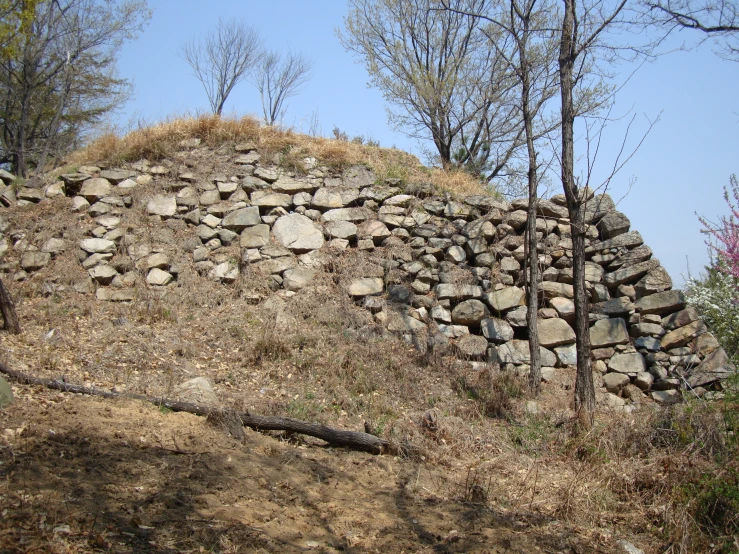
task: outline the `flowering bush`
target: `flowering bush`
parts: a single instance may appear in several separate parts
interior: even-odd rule
[[[715,244],[709,240],[709,248],[715,251],[718,256],[718,270],[739,279],[739,209],[737,205],[739,201],[739,184],[736,175],[731,175],[730,180],[731,198],[728,189],[724,188],[724,197],[730,210],[730,216],[721,217],[718,224],[713,224],[703,217],[699,218],[707,233],[715,240]]]

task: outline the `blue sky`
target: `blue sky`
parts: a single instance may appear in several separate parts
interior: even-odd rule
[[[729,212],[721,195],[731,173],[739,172],[739,63],[725,61],[716,56],[708,43],[692,51],[671,53],[641,67],[618,94],[614,115],[636,114],[634,138],[647,128],[646,120],[661,117],[632,159],[612,181],[609,191],[632,222],[632,228],[639,230],[679,286],[689,266],[695,276],[709,260],[696,213],[712,219]],[[342,49],[334,30],[341,27],[347,9],[345,0],[274,0],[270,2],[223,0],[150,0],[153,16],[143,35],[120,50],[119,74],[135,83],[134,97],[118,115],[116,124],[123,130],[141,123],[154,123],[168,117],[210,111],[205,91],[176,52],[187,39],[196,38],[215,27],[219,17],[242,19],[261,33],[269,49],[301,51],[315,61],[312,77],[299,96],[290,100],[284,124],[307,132],[312,114],[317,113],[323,136],[330,136],[335,125],[350,136],[361,135],[379,140],[382,146],[396,146],[420,155],[420,144],[389,128],[382,94],[367,87],[368,77],[362,65]],[[223,113],[260,115],[261,107],[256,89],[245,81],[232,92]],[[596,175],[605,175],[622,141],[624,121],[610,126],[602,144]],[[623,66],[616,77],[623,79],[632,71]],[[678,38],[692,41],[693,36],[683,32]]]

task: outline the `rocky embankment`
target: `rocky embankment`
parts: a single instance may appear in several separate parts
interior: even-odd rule
[[[287,296],[309,287],[331,254],[353,248],[370,256],[361,276],[351,280],[343,290],[368,311],[384,332],[396,333],[420,348],[457,356],[473,364],[492,363],[507,371],[527,372],[529,359],[523,282],[526,199],[509,202],[484,195],[457,197],[424,184],[403,184],[391,178],[380,183],[372,171],[359,165],[337,173],[306,157],[301,175],[283,170],[251,144],[237,144],[228,156],[221,156],[217,172],[201,164],[207,153],[195,140],[189,140],[176,159],[153,164],[145,160],[113,169],[101,164],[83,166],[41,186],[18,186],[7,172],[1,174],[0,202],[11,211],[42,202],[67,202],[85,229],[85,238],[73,244],[62,235],[37,244],[2,221],[0,247],[4,277],[24,281],[66,252],[74,251],[90,278],[74,285],[77,293],[94,294],[99,301],[135,302],[138,286],[164,291],[178,283],[185,266],[228,287],[247,271],[261,272],[271,288]],[[671,278],[607,194],[591,195],[587,202],[586,285],[589,292],[593,366],[609,404],[616,407],[648,396],[659,403],[679,402],[685,389],[699,395],[715,395],[734,366],[679,289],[673,291]],[[540,202],[537,224],[542,282],[538,325],[545,379],[557,368],[576,364],[575,335],[570,324],[574,315],[570,226],[562,194]],[[174,244],[125,224],[131,213],[138,211],[163,229],[185,233],[186,238]]]

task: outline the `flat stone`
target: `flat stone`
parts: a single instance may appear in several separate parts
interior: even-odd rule
[[[658,352],[661,348],[661,344],[660,340],[654,337],[648,336],[644,336],[637,338],[634,342],[634,347],[640,350],[646,350],[652,352]]]
[[[672,290],[654,294],[640,298],[636,303],[636,310],[643,314],[653,314],[664,315],[681,310],[686,307],[686,300],[682,291],[676,290]]]
[[[21,266],[24,271],[30,272],[39,270],[48,265],[51,260],[51,253],[40,251],[25,251],[21,257]]]
[[[686,345],[698,336],[708,332],[706,325],[700,319],[682,327],[673,330],[667,333],[662,337],[661,341],[662,349],[667,350]]]
[[[227,214],[222,220],[221,225],[225,228],[236,232],[240,232],[246,228],[261,224],[261,219],[258,207],[253,206],[235,210]]]
[[[634,286],[636,294],[638,298],[664,291],[672,289],[673,284],[672,280],[664,267],[660,266],[652,270],[646,275]]]
[[[349,284],[348,293],[354,297],[363,297],[365,296],[382,294],[384,287],[384,283],[382,278],[368,278],[364,278],[356,279]]]
[[[283,288],[290,291],[296,291],[300,290],[309,284],[315,276],[315,270],[299,267],[285,270],[283,277]]]
[[[638,231],[630,231],[632,232],[625,233],[606,240],[592,243],[590,248],[595,251],[605,250],[613,248],[634,248],[643,244],[643,239]]]
[[[112,169],[110,170],[104,170],[100,172],[99,177],[107,180],[115,185],[117,185],[122,182],[128,179],[136,178],[136,172],[128,170],[120,169]]]
[[[637,352],[632,352],[630,353],[625,353],[615,354],[608,363],[608,367],[609,371],[632,375],[635,375],[642,372],[645,372],[647,368],[643,356]]]
[[[324,243],[324,239],[322,231],[308,218],[299,214],[296,213],[279,217],[273,226],[272,231],[278,243],[296,253],[302,253],[321,248]]]
[[[674,404],[678,403],[682,401],[682,396],[679,390],[664,390],[662,391],[654,391],[650,392],[651,398],[656,402],[663,404]]]
[[[452,339],[462,337],[470,334],[469,327],[462,325],[453,325],[439,324],[439,329],[440,333],[447,337]]]
[[[165,270],[169,267],[170,263],[169,257],[163,253],[155,253],[148,257],[146,264],[147,270],[150,270],[154,268]]]
[[[629,298],[624,296],[597,303],[592,306],[591,311],[593,313],[603,314],[612,317],[626,317],[636,308]]]
[[[512,340],[494,348],[498,363],[504,364],[509,363],[517,365],[526,365],[530,364],[529,340]],[[540,346],[540,351],[541,363],[543,367],[554,367],[556,364],[556,357],[553,352]]]
[[[639,323],[631,326],[630,331],[630,335],[633,337],[639,337],[648,336],[661,337],[666,333],[662,326],[657,324],[651,323]]]
[[[508,287],[485,294],[484,299],[495,312],[502,313],[525,303],[525,291],[518,287],[512,286],[514,287]]]
[[[264,224],[254,225],[255,226],[245,228],[242,232],[240,238],[240,246],[243,248],[261,248],[269,243],[270,233],[270,229],[269,225]]]
[[[688,379],[688,384],[693,388],[701,386],[705,386],[714,382],[726,379],[736,374],[736,368],[733,363],[729,360],[728,356],[723,348],[718,348],[708,355],[703,362],[692,370]]]
[[[554,348],[554,352],[557,358],[558,362],[560,366],[575,366],[577,363],[577,350],[575,344],[570,344],[565,346],[561,346]]]
[[[101,253],[111,253],[115,252],[116,248],[115,242],[106,239],[96,238],[92,238],[88,239],[83,239],[80,243],[81,249],[90,254]]]
[[[539,286],[541,292],[546,299],[551,299],[557,297],[562,297],[571,299],[574,298],[574,291],[573,286],[565,283],[554,282],[550,281],[543,281]]]
[[[651,259],[646,261],[623,268],[607,274],[603,277],[603,281],[610,289],[622,284],[633,283],[642,277],[660,266],[659,260],[655,259]]]
[[[540,345],[546,348],[550,348],[575,342],[575,333],[568,323],[564,320],[559,318],[538,320],[537,327]]]
[[[478,298],[482,297],[482,291],[481,287],[475,285],[455,284],[446,284],[442,283],[435,287],[435,292],[438,299],[443,300],[449,299],[456,300],[464,300],[472,298]]]
[[[599,230],[602,239],[610,239],[629,231],[630,225],[630,220],[623,213],[616,211],[612,211],[605,215],[596,226]]]
[[[651,258],[653,253],[651,249],[646,244],[638,247],[619,255],[615,256],[608,267],[612,270],[643,262]]]
[[[514,331],[511,325],[505,320],[494,318],[484,318],[480,323],[482,335],[489,341],[496,343],[503,343],[512,340],[514,336]]]
[[[274,275],[283,273],[285,270],[293,268],[297,265],[297,261],[291,257],[281,257],[272,259],[261,261],[256,264],[256,267],[261,273],[269,275]]]
[[[106,264],[104,265],[98,265],[88,270],[89,276],[95,281],[102,285],[109,285],[115,277],[120,274],[111,266]]]
[[[210,275],[213,278],[227,284],[233,283],[239,277],[239,270],[238,266],[230,262],[226,261],[217,265],[211,270]]]
[[[101,178],[92,178],[84,181],[80,190],[79,195],[85,198],[88,202],[93,203],[111,194],[112,188],[108,180]]]
[[[627,344],[630,342],[626,323],[623,318],[608,318],[597,321],[590,328],[590,340],[592,348],[602,348],[622,344]]]
[[[280,176],[271,186],[274,191],[293,195],[299,192],[311,192],[316,190],[320,185],[316,182],[299,179],[295,179],[285,176]]]
[[[159,268],[155,267],[148,272],[146,280],[149,285],[156,286],[165,286],[174,280],[174,278],[172,274]]]
[[[345,208],[331,209],[322,214],[321,218],[324,222],[339,221],[361,222],[374,217],[374,213],[367,208],[362,207],[360,208]]]
[[[693,306],[689,306],[689,307],[664,317],[661,322],[662,326],[668,331],[684,326],[699,319],[699,315],[697,311]]]
[[[150,215],[157,215],[163,217],[173,217],[177,212],[177,205],[175,196],[169,196],[157,195],[147,203],[147,213]]]
[[[355,188],[333,187],[325,187],[317,190],[312,198],[311,205],[315,208],[327,210],[330,209],[343,208],[355,202],[359,197],[359,191]]]
[[[356,238],[358,229],[356,225],[347,221],[331,221],[325,225],[325,230],[329,237],[341,239],[352,240]]]
[[[255,206],[266,208],[270,208],[281,207],[288,210],[292,205],[292,195],[280,193],[259,190],[251,193],[251,203]]]
[[[38,203],[45,198],[44,190],[40,189],[23,187],[18,190],[17,195],[18,199],[33,203]]]

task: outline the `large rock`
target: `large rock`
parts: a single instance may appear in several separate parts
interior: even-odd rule
[[[325,230],[329,237],[341,239],[352,240],[357,237],[357,232],[358,230],[356,225],[347,221],[333,221],[325,224]]]
[[[322,215],[322,219],[324,222],[337,221],[341,221],[360,222],[374,217],[374,213],[367,208],[362,207],[360,208],[345,208],[331,209],[327,211]]]
[[[629,343],[629,337],[626,322],[620,318],[610,318],[597,321],[590,329],[590,339],[592,348],[602,348],[616,345]]]
[[[485,300],[493,310],[499,313],[502,313],[513,308],[525,304],[525,291],[518,287],[512,286],[485,294]]]
[[[147,203],[147,213],[150,215],[157,215],[163,217],[169,217],[174,216],[177,212],[176,196],[157,195]]]
[[[440,284],[435,287],[436,296],[440,300],[450,299],[455,300],[464,300],[472,298],[478,298],[482,297],[482,291],[481,287],[475,285],[457,284]]]
[[[113,253],[116,249],[116,243],[110,240],[98,238],[89,238],[81,241],[80,246],[82,250],[90,254],[101,253]]]
[[[617,270],[604,276],[603,281],[610,289],[619,285],[633,283],[649,272],[659,267],[661,263],[656,259],[652,259]]]
[[[119,273],[110,265],[105,264],[103,265],[98,265],[87,271],[91,278],[98,283],[102,285],[109,285],[112,281]]]
[[[343,208],[355,202],[359,196],[359,191],[355,188],[333,187],[324,187],[317,190],[314,195],[311,202],[312,207],[325,210],[339,208]]]
[[[623,296],[602,302],[595,303],[591,309],[591,312],[606,315],[610,317],[623,317],[629,315],[635,308],[635,306],[628,297]]]
[[[282,193],[295,194],[299,192],[314,192],[319,186],[318,182],[303,180],[298,180],[285,176],[280,176],[271,186],[274,191]]]
[[[514,336],[514,332],[512,327],[507,321],[495,318],[485,318],[480,323],[483,336],[491,342],[498,343],[503,343],[512,340]]]
[[[201,377],[196,377],[180,384],[175,390],[175,397],[179,400],[196,404],[215,407],[219,406],[219,401],[211,383],[207,378]]]
[[[485,338],[477,335],[466,335],[459,339],[455,345],[460,355],[466,358],[475,359],[481,359],[485,357],[487,352],[488,342]]]
[[[671,289],[673,285],[671,278],[665,269],[661,265],[651,271],[640,280],[635,286],[636,295],[640,298],[646,296]]]
[[[557,346],[574,343],[576,338],[573,330],[565,320],[558,318],[552,318],[548,319],[538,320],[537,324],[540,346],[547,348],[551,348]]]
[[[456,324],[477,326],[488,314],[487,307],[479,300],[475,299],[471,299],[459,303],[452,311],[452,321]]]
[[[251,203],[255,206],[266,208],[273,208],[280,207],[288,210],[292,205],[292,195],[267,191],[258,190],[251,194]]]
[[[554,351],[558,361],[559,365],[564,366],[573,366],[577,364],[577,352],[575,344],[570,344],[565,346],[561,346],[554,348]]]
[[[51,254],[47,252],[37,251],[26,251],[21,257],[21,266],[24,271],[30,272],[39,270],[46,266],[51,260]]]
[[[704,321],[698,320],[681,327],[673,330],[664,335],[661,340],[661,345],[664,350],[668,350],[686,345],[695,338],[709,331],[703,322]]]
[[[634,248],[643,244],[643,239],[638,231],[630,231],[632,232],[625,233],[603,241],[592,243],[590,249],[597,251],[623,247],[628,248]]]
[[[252,227],[249,227],[243,230],[240,236],[240,246],[243,248],[261,248],[269,243],[270,231],[269,225],[264,224],[260,224]]]
[[[603,384],[608,392],[613,394],[617,394],[626,386],[631,382],[629,376],[621,373],[607,373],[603,378]]]
[[[354,297],[361,297],[382,294],[384,287],[383,279],[378,277],[368,277],[364,278],[356,279],[349,284],[348,291],[349,294]]]
[[[630,227],[630,221],[623,213],[616,211],[612,211],[604,216],[596,226],[599,230],[602,239],[609,239],[628,232]]]
[[[662,325],[668,332],[676,328],[684,326],[700,318],[697,311],[692,305],[683,310],[669,315],[662,319]]]
[[[720,380],[724,380],[736,373],[736,367],[731,362],[723,348],[718,348],[706,357],[700,365],[693,369],[688,378],[688,384],[693,388],[710,384]]]
[[[149,285],[156,286],[166,286],[175,279],[172,274],[159,268],[155,267],[148,272],[146,280]]]
[[[636,309],[643,314],[653,314],[664,315],[681,310],[686,307],[686,300],[681,290],[671,290],[650,295],[639,299],[636,303]]]
[[[312,280],[315,275],[315,271],[311,269],[300,267],[286,270],[283,275],[283,286],[286,290],[293,291],[297,291],[308,285]]]
[[[243,229],[257,225],[261,223],[261,219],[258,207],[252,206],[235,210],[224,217],[221,224],[224,228],[237,232],[241,232]]]
[[[646,364],[642,355],[637,352],[633,352],[629,353],[625,353],[615,354],[608,363],[608,367],[609,371],[636,376],[638,374],[646,371]]]
[[[574,298],[574,291],[573,286],[569,284],[550,281],[544,281],[539,286],[541,292],[546,299],[551,299],[557,297]]]
[[[530,364],[530,359],[529,344],[528,340],[511,340],[495,348],[497,362],[502,364],[509,363],[517,365],[526,365]],[[554,367],[556,364],[556,357],[554,353],[540,346],[540,354],[542,367]]]
[[[84,181],[80,190],[79,195],[85,198],[88,202],[92,203],[97,201],[106,196],[110,195],[112,188],[108,180],[101,178],[92,178]]]
[[[323,233],[310,219],[300,214],[295,213],[279,217],[274,224],[272,231],[277,241],[283,246],[297,253],[302,253],[321,248],[324,243]]]

